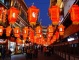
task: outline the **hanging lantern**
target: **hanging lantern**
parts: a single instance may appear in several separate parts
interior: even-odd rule
[[[37,26],[35,30],[36,34],[36,35],[38,38],[42,37],[42,30],[41,26]]]
[[[52,25],[49,25],[47,29],[47,33],[48,31],[47,35],[48,37],[52,37],[53,36],[54,28]]]
[[[70,12],[71,19],[73,24],[79,24],[79,6],[77,5],[72,5],[72,6],[69,12]]]
[[[54,27],[51,25],[49,25],[47,29],[48,32],[53,33],[54,31]]]
[[[37,6],[33,6],[32,4],[32,6],[28,8],[28,13],[27,11],[28,15],[28,18],[30,25],[35,25],[38,18],[39,9],[37,8],[35,7]]]
[[[56,35],[54,35],[50,42],[51,44],[55,42],[57,38],[56,39]]]
[[[59,33],[60,35],[64,35],[64,29],[65,27],[61,24],[60,26],[59,24],[58,30],[59,28]]]
[[[29,39],[33,44],[34,40],[34,30],[31,28],[29,28]]]
[[[2,21],[3,16],[2,18],[3,14],[4,7],[0,7],[0,22],[2,22]]]
[[[6,28],[6,36],[10,36],[12,28],[9,26]]]
[[[52,24],[54,25],[58,25],[59,23],[60,18],[59,14],[60,12],[60,8],[57,6],[53,6],[49,8],[49,14],[51,21],[52,19]]]
[[[0,26],[0,36],[2,36],[3,32],[3,28],[4,30],[3,26]]]
[[[25,41],[28,35],[28,27],[24,27],[23,30],[23,38]]]
[[[14,33],[15,37],[20,37],[20,28],[19,27],[15,27],[14,29]]]
[[[36,34],[38,34],[42,33],[42,29],[41,26],[37,26],[35,32],[36,30]]]
[[[16,22],[19,12],[19,10],[14,7],[11,7],[8,11],[8,19],[10,24],[12,24]]]
[[[49,39],[47,39],[47,45],[50,45],[51,44],[51,40]]]
[[[19,38],[17,38],[16,41],[17,45],[19,45],[23,44],[23,41]]]
[[[3,20],[2,20],[4,24],[6,21],[7,9],[4,9],[3,12]]]
[[[56,38],[57,39],[59,39],[59,32],[57,31],[55,32]]]

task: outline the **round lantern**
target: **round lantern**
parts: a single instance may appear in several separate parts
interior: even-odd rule
[[[28,27],[24,27],[23,30],[23,38],[25,41],[28,35]]]
[[[49,8],[49,14],[51,21],[52,19],[52,24],[54,25],[58,25],[59,23],[60,18],[59,14],[60,12],[60,8],[57,6],[53,6]]]
[[[10,36],[12,28],[9,26],[6,28],[6,36]]]
[[[19,27],[15,27],[14,29],[14,33],[15,37],[20,37],[20,28]]]
[[[2,36],[3,32],[3,28],[4,30],[3,26],[0,26],[0,36]]]
[[[19,10],[17,8],[13,7],[11,7],[8,11],[8,19],[10,24],[12,24],[16,22],[19,12]]]
[[[69,12],[70,12],[71,19],[73,24],[79,24],[79,6],[77,5],[72,5],[72,6]]]
[[[35,6],[31,5],[33,6],[29,7],[27,12],[28,14],[28,18],[30,25],[35,25],[38,18],[39,9]]]
[[[64,29],[65,27],[61,24],[60,26],[59,24],[58,30],[59,28],[59,33],[60,35],[64,35]]]

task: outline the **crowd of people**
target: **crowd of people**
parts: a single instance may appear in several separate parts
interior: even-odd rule
[[[6,50],[5,46],[3,46],[0,48],[1,58],[3,60],[5,60],[7,57],[10,58],[10,60],[11,60],[11,54],[12,52],[10,50]]]
[[[26,59],[38,58],[38,54],[39,52],[45,55],[44,56],[51,56],[51,54],[53,54],[53,47],[50,47],[50,46],[42,46],[40,45],[40,47],[37,46],[29,46],[25,48],[25,51],[24,51],[24,49],[23,50],[24,52],[21,53],[24,53],[25,52],[26,53]],[[0,49],[0,52],[1,52],[1,58],[2,58],[2,60],[5,60],[6,57],[9,57],[11,59],[11,54],[12,52],[9,49],[7,52],[6,48],[3,45],[2,48]]]
[[[53,47],[47,46],[40,46],[42,47],[37,48],[39,47],[34,48],[32,47],[27,47],[26,50],[26,59],[28,59],[37,58],[38,56],[39,51],[41,53],[45,55],[43,56],[51,56],[53,53]]]

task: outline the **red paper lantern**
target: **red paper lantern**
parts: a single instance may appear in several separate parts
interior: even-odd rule
[[[36,30],[36,34],[41,34],[42,33],[42,29],[41,26],[37,26],[35,32]]]
[[[35,30],[36,34],[36,35],[38,38],[42,37],[42,30],[41,26],[37,26]]]
[[[79,24],[79,6],[77,5],[72,5],[72,6],[69,12],[70,12],[71,19],[73,24]]]
[[[57,31],[55,32],[56,38],[57,39],[59,39],[59,32]]]
[[[17,45],[23,44],[23,40],[22,40],[19,38],[17,38],[16,41]]]
[[[33,6],[32,4],[32,6],[28,8],[28,18],[30,25],[35,25],[38,18],[39,9],[37,8],[35,7],[37,6]]]
[[[14,29],[14,33],[15,37],[20,37],[20,28],[19,27],[15,27]]]
[[[4,7],[0,7],[0,22],[2,22],[3,17],[4,19],[3,15]]]
[[[28,36],[28,27],[24,27],[23,30],[23,39],[25,39],[25,41]]]
[[[49,27],[47,29],[48,32],[53,33],[54,31],[54,27],[51,25],[49,25]]]
[[[16,22],[19,12],[19,10],[17,8],[13,7],[11,7],[8,11],[8,19],[10,24],[12,24]]]
[[[9,26],[6,28],[6,36],[10,36],[12,28]]]
[[[59,24],[58,30],[59,28],[59,33],[60,35],[64,35],[64,29],[65,27],[61,24],[60,26]]]
[[[3,28],[4,30],[3,26],[0,26],[0,36],[2,36],[3,32]]]
[[[29,39],[33,44],[34,40],[34,30],[31,28],[29,28]]]
[[[53,36],[54,28],[52,25],[49,25],[47,29],[47,33],[48,31],[47,35],[48,37],[52,37]]]
[[[3,23],[7,22],[6,21],[7,9],[4,9],[3,12]]]
[[[52,24],[54,25],[58,25],[60,18],[59,14],[60,12],[60,8],[57,6],[53,6],[49,8],[49,14],[51,21],[52,19]]]

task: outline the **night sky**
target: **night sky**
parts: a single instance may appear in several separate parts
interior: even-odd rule
[[[48,13],[48,9],[50,5],[50,0],[24,0],[28,8],[29,7],[34,3],[34,7],[35,6],[40,9],[39,16],[38,22],[39,21],[41,21],[41,24],[44,26],[49,26],[47,25],[51,24],[51,20],[49,18]]]

